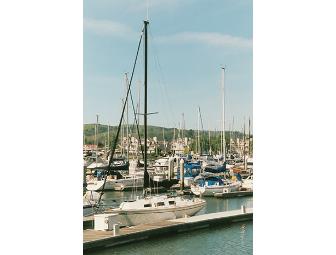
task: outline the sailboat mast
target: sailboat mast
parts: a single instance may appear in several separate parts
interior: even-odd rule
[[[233,145],[233,149],[235,146],[235,144],[234,140],[235,142],[234,129],[234,116],[233,116],[231,129],[232,137]],[[231,141],[230,139],[230,143],[231,145]]]
[[[210,127],[208,132],[209,134],[208,133],[209,136],[209,153],[211,156],[211,146],[210,133]]]
[[[123,115],[122,117],[122,122],[121,137],[121,154],[123,157],[124,153],[124,148],[123,144],[124,145],[123,141],[124,137],[124,128],[125,124],[124,126],[125,122],[124,124],[125,120]],[[124,99],[122,99],[122,107],[124,104]]]
[[[165,154],[166,154],[166,145],[164,131],[164,126],[163,129],[163,142]]]
[[[129,122],[128,124],[129,119],[128,118],[128,99],[126,102],[126,130],[127,144],[127,148],[126,152],[127,162],[129,159],[129,128],[128,126]],[[125,77],[126,91],[127,93],[128,85],[128,80],[127,73],[125,73]]]
[[[246,137],[245,132],[245,119],[244,117],[244,121],[243,136],[244,134],[243,141],[244,146],[243,144],[244,148],[243,146],[243,153],[244,165],[244,169],[246,172],[246,158],[245,153],[246,155],[245,146],[246,142],[245,139],[245,135]]]
[[[184,120],[184,113],[182,113],[182,139],[184,139],[184,130],[185,126],[183,125],[185,125]]]
[[[107,137],[108,135],[107,140],[107,149],[108,151],[110,147],[110,143],[109,138],[110,138],[109,131],[109,122],[108,125],[108,133]]]
[[[99,117],[97,113],[96,118],[96,122],[95,135],[96,151],[96,166],[97,166],[98,150],[98,121],[99,121],[98,119]]]
[[[200,121],[199,117],[200,118],[199,114],[200,110],[200,107],[198,107],[198,122],[197,127],[198,125],[197,141],[197,148],[199,155],[201,154],[200,151]]]
[[[145,37],[144,44],[144,169],[145,175],[146,177],[147,167],[147,70],[147,42],[148,38],[147,37],[147,27],[150,21],[146,20],[144,22],[144,33]]]
[[[251,146],[250,139],[251,141],[250,136],[250,117],[249,120],[249,130],[248,139],[249,153],[249,157],[251,157]]]
[[[225,69],[226,68],[222,67],[222,109],[222,134],[223,132],[222,139],[223,157],[224,163],[226,159],[225,139],[225,105],[224,88],[224,75]]]
[[[232,127],[232,122],[231,124],[231,128],[229,123],[229,154],[232,154],[231,147],[231,135],[232,131],[231,133]]]

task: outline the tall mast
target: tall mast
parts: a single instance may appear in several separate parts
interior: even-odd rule
[[[232,131],[231,133],[232,127],[232,122],[231,125],[229,123],[229,149],[230,155],[232,153],[231,148],[231,135]]]
[[[251,150],[250,137],[250,117],[249,120],[249,131],[248,138],[249,152],[249,157],[251,157]]]
[[[245,117],[244,119],[244,123],[243,136],[244,134],[243,140],[243,145],[244,143],[243,147],[244,145],[243,150],[244,165],[244,169],[246,172],[246,160],[245,153],[246,155],[245,148]]]
[[[147,48],[147,39],[148,41],[147,34],[147,27],[150,21],[146,20],[144,22],[144,33],[145,37],[144,44],[144,88],[144,165],[145,179],[148,175],[149,177],[147,170],[147,70],[147,53],[148,55]],[[144,185],[146,182],[146,180],[144,180]]]
[[[211,151],[211,146],[210,133],[210,127],[209,129],[209,153],[211,156],[212,149]]]
[[[164,126],[163,128],[163,142],[165,154],[166,154],[166,146],[165,139],[164,130]]]
[[[222,141],[223,137],[222,139],[223,135],[223,133],[224,132],[220,131],[220,142],[221,140],[220,145],[220,155],[223,155],[223,150]]]
[[[201,153],[200,152],[200,118],[199,114],[200,110],[200,107],[198,107],[198,120],[197,124],[198,128],[197,139],[197,150],[200,156]]]
[[[128,115],[128,99],[126,102],[126,130],[127,144],[126,157],[128,161],[129,159],[129,133],[128,120],[129,122]],[[127,94],[128,86],[128,80],[127,73],[125,73],[125,78],[126,92]]]
[[[232,135],[233,145],[234,148],[235,144],[234,140],[235,142],[234,137],[235,139],[234,132],[234,115],[233,117],[231,131],[232,129]],[[231,144],[231,141],[230,142]]]
[[[108,132],[107,137],[108,135],[107,140],[107,150],[109,150],[110,146],[109,136],[110,138],[109,131],[109,122],[108,125]]]
[[[96,156],[96,167],[97,165],[97,161],[98,155],[97,157],[98,153],[98,121],[99,121],[98,119],[99,117],[97,113],[96,117],[96,121],[95,132],[95,136],[96,150],[96,154],[95,152]]]
[[[124,143],[123,145],[124,132],[124,128],[125,124],[124,126],[125,122],[124,124],[125,120],[123,115],[122,117],[122,121],[121,136],[121,154],[123,157],[124,153],[124,145],[123,147]],[[122,107],[124,104],[124,99],[122,99]]]
[[[182,113],[182,139],[184,139],[184,130],[185,126],[183,125],[185,125],[184,120],[184,113]]]
[[[222,134],[223,132],[222,139],[223,157],[224,163],[226,159],[225,141],[225,105],[224,88],[224,77],[225,69],[226,68],[222,67]]]

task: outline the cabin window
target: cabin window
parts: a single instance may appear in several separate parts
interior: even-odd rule
[[[144,207],[152,207],[152,205],[150,204],[144,204]]]
[[[164,206],[164,202],[159,202],[158,201],[157,206]]]
[[[176,204],[175,201],[169,201],[169,205],[175,205]]]

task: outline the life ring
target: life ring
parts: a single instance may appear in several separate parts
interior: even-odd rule
[[[229,189],[227,188],[223,188],[223,193],[229,193]]]

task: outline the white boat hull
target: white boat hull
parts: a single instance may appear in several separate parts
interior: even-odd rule
[[[143,187],[143,177],[137,177],[135,178],[115,179],[107,179],[105,185],[104,190],[118,190],[120,191],[135,188],[139,188]],[[88,182],[87,185],[87,190],[92,191],[101,191],[103,188],[104,180],[99,180],[101,181],[96,181]]]
[[[248,181],[243,181],[242,183],[242,187],[248,189],[253,190],[253,180],[246,180]]]
[[[223,185],[217,186],[218,185],[208,186],[191,185],[191,190],[193,193],[194,194],[198,196],[214,196],[215,193],[226,193],[231,192],[238,191],[240,186],[240,183],[236,183],[238,184]]]
[[[121,212],[115,211],[119,213],[119,217],[118,219],[122,226],[129,226],[150,223],[157,222],[165,220],[169,220],[179,218],[193,216],[198,212],[204,207],[205,203],[199,203],[199,204],[182,208],[170,208],[157,210],[153,210],[149,211],[150,210],[128,211],[123,211]]]

